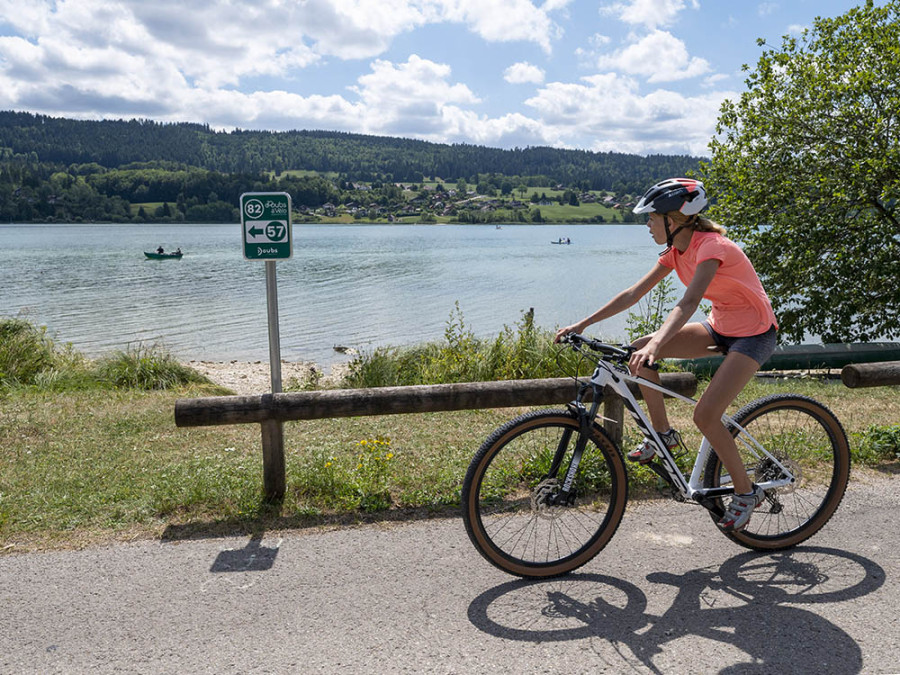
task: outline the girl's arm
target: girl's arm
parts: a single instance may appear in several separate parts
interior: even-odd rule
[[[671,268],[665,267],[657,262],[648,273],[632,286],[620,292],[602,307],[591,315],[572,325],[559,329],[556,335],[555,342],[570,332],[582,333],[589,326],[617,314],[634,305],[666,276],[671,272]]]
[[[657,360],[661,347],[667,343],[687,322],[696,311],[703,296],[721,264],[719,260],[710,259],[702,262],[697,266],[694,276],[681,299],[669,314],[660,329],[654,333],[649,341],[641,348],[633,353],[629,362],[632,372],[636,372],[643,364],[652,365]]]

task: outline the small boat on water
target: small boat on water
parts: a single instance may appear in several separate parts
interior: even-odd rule
[[[570,239],[566,237],[567,238],[560,238],[559,240],[550,242],[551,244],[564,245],[568,245],[572,244]]]
[[[174,252],[165,252],[161,253],[157,252],[152,252],[144,251],[144,255],[149,259],[180,259],[183,257],[183,253],[179,250]]]

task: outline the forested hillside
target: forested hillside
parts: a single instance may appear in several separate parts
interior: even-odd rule
[[[147,120],[115,121],[79,121],[8,111],[0,113],[0,218],[19,222],[37,220],[146,220],[179,218],[220,221],[232,219],[237,194],[250,190],[296,189],[295,206],[317,207],[327,203],[335,205],[360,199],[345,192],[363,184],[383,192],[366,196],[366,207],[383,207],[384,212],[402,211],[417,195],[385,194],[383,189],[401,184],[441,183],[455,186],[462,182],[475,192],[480,185],[503,196],[519,188],[571,189],[581,195],[592,192],[624,197],[638,193],[660,177],[684,174],[697,168],[698,158],[683,156],[644,156],[557,149],[542,147],[506,150],[464,144],[444,145],[414,140],[322,131],[247,131],[217,132],[202,124],[165,124]],[[521,190],[520,197],[532,204],[555,199],[563,201],[561,195]]]

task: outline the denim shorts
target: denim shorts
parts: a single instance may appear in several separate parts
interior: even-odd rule
[[[745,337],[736,337],[724,336],[716,332],[706,320],[701,323],[709,334],[720,351],[725,354],[734,351],[748,356],[761,365],[767,361],[774,351],[776,343],[776,329],[774,325],[761,334]]]

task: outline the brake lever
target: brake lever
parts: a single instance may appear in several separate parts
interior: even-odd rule
[[[653,371],[658,371],[660,367],[660,363],[658,360],[651,365],[647,365],[646,360],[641,366]],[[627,358],[630,359],[630,357],[636,350],[635,346],[630,345],[622,346],[623,351],[627,352]]]

